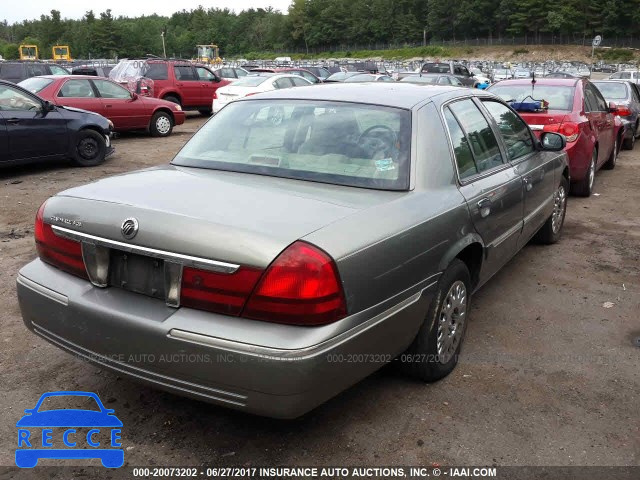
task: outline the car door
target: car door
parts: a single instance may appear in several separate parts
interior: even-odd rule
[[[7,155],[2,158],[6,160],[17,160],[48,157],[55,158],[63,156],[67,153],[69,140],[66,125],[66,121],[58,111],[46,111],[40,99],[21,89],[0,84],[0,110],[6,130],[6,143]]]
[[[6,122],[0,110],[0,162],[7,160],[9,155],[8,146],[8,136]]]
[[[125,88],[111,81],[104,79],[96,79],[91,81],[97,91],[105,113],[103,115],[112,121],[116,130],[125,129],[145,128],[149,125],[150,117],[150,112],[143,99],[138,96],[134,96]]]
[[[182,106],[195,107],[203,105],[203,91],[202,82],[198,77],[195,69],[190,65],[174,65],[174,72],[176,81],[176,85],[182,97]]]
[[[68,78],[59,86],[58,91],[55,97],[55,104],[60,105],[78,108],[94,112],[104,115],[104,108],[90,80],[81,78],[77,79],[73,78]]]
[[[535,137],[527,125],[512,109],[500,102],[492,99],[482,99],[481,102],[493,120],[507,156],[508,161],[513,165],[517,174],[523,179],[523,231],[519,241],[519,248],[523,247],[545,222],[552,212],[556,180],[554,176],[554,158],[558,157],[558,153],[539,151],[536,147]]]
[[[584,86],[585,100],[585,112],[591,126],[592,131],[596,134],[598,145],[598,165],[600,165],[608,159],[614,142],[614,116],[609,112],[607,103],[595,86],[587,82]]]
[[[447,103],[443,111],[457,166],[460,191],[466,200],[475,229],[482,238],[487,252],[481,272],[482,279],[488,279],[516,253],[523,223],[523,179],[508,162],[487,119],[473,100],[468,98]]]
[[[210,70],[204,67],[196,67],[196,72],[201,83],[201,105],[211,105],[212,103],[214,94],[219,86],[219,80],[217,76]]]

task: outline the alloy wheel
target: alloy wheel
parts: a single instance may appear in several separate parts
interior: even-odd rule
[[[556,192],[554,196],[554,207],[552,215],[552,229],[554,234],[557,234],[562,226],[565,215],[566,209],[566,192],[564,186],[561,184]]]
[[[467,300],[467,290],[464,282],[457,280],[450,288],[446,295],[438,317],[437,340],[437,349],[438,359],[440,363],[444,364],[448,363],[456,351],[460,343],[464,329],[464,323],[466,318]]]

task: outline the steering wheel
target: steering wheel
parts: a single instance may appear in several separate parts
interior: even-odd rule
[[[385,150],[385,152],[390,152],[396,149],[398,141],[397,136],[393,129],[385,125],[375,125],[368,128],[362,133],[358,139],[358,145],[368,151],[372,151],[375,153],[381,150]],[[383,131],[382,135],[373,135],[371,134],[377,130]]]

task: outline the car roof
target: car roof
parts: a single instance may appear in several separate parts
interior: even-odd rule
[[[483,92],[478,90],[470,89],[462,89],[452,86],[434,86],[427,89],[423,86],[409,83],[385,82],[371,82],[369,83],[343,83],[316,85],[311,86],[277,90],[262,94],[259,99],[293,99],[327,101],[359,103],[409,109],[433,99],[438,96],[445,94],[447,98],[458,96],[480,96]]]
[[[69,74],[65,75],[45,75],[35,76],[31,78],[44,78],[53,80],[70,79],[88,79],[105,78],[103,77],[99,77],[88,75],[78,75]]]

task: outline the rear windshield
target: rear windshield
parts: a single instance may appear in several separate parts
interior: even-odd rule
[[[423,65],[422,70],[423,72],[436,73],[449,73],[450,71],[450,67],[448,64],[436,63],[427,63]]]
[[[592,82],[600,91],[604,97],[608,100],[618,100],[627,98],[627,90],[626,86],[622,83]]]
[[[304,100],[251,100],[231,103],[202,127],[178,154],[172,163],[178,165],[267,175],[351,186],[390,190],[404,190],[408,189],[411,128],[411,114],[409,110],[360,104]]]
[[[249,75],[237,80],[233,84],[233,86],[253,87],[261,84],[266,81],[270,77],[263,76],[259,76]]]
[[[400,82],[413,83],[420,83],[435,84],[440,77],[436,76],[409,76],[400,80]]]
[[[25,80],[19,83],[20,86],[33,93],[38,93],[44,89],[53,82],[53,80],[46,78],[33,77]]]
[[[573,107],[574,94],[575,88],[571,86],[537,85],[532,88],[531,84],[521,85],[513,85],[497,84],[489,89],[489,91],[501,97],[506,101],[515,101],[520,102],[528,100],[546,100],[549,104],[549,110],[561,110],[570,111]]]

